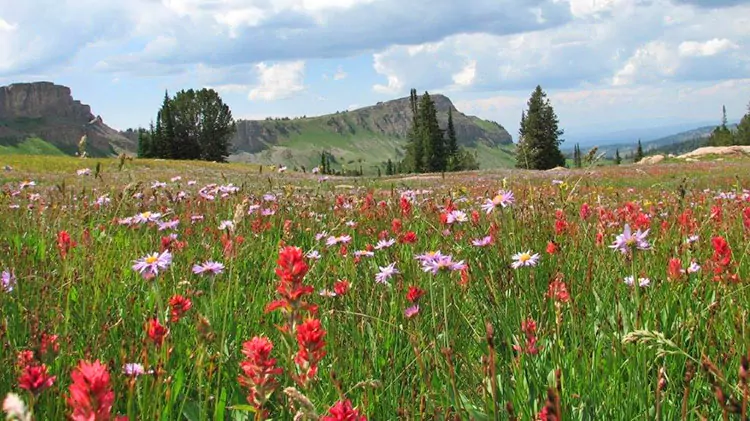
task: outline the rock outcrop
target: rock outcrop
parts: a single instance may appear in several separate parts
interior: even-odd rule
[[[707,156],[727,156],[746,157],[750,157],[750,146],[721,146],[717,147],[705,147],[699,148],[691,152],[678,156],[679,159],[695,159]]]
[[[665,160],[665,156],[660,154],[658,155],[649,156],[645,157],[635,164],[638,165],[652,165],[657,164]]]
[[[0,141],[6,144],[18,143],[29,137],[38,137],[52,144],[64,152],[74,154],[77,150],[78,143],[83,135],[87,135],[87,154],[94,156],[104,156],[135,151],[136,143],[104,124],[101,117],[93,114],[89,105],[84,104],[72,97],[70,88],[48,82],[35,82],[14,84],[0,88]]]

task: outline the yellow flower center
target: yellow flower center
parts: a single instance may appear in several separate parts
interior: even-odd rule
[[[151,213],[149,212],[145,212],[141,214],[142,217],[147,218],[151,216]]]
[[[505,198],[504,195],[498,194],[493,199],[493,203],[494,205],[498,205],[503,202]]]
[[[151,264],[155,263],[158,259],[158,257],[156,256],[149,256],[151,257],[147,257],[145,260],[146,263]]]
[[[528,253],[524,253],[520,255],[519,260],[519,261],[524,262],[528,261],[531,259],[531,255]]]

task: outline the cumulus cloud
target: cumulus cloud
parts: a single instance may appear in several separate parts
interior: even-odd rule
[[[258,80],[259,84],[252,88],[248,96],[249,100],[261,100],[270,101],[288,98],[295,94],[304,90],[304,73],[305,65],[304,61],[293,61],[295,62],[281,63],[270,65],[263,63],[257,65]]]
[[[545,88],[558,89],[604,85],[620,86],[635,83],[654,83],[669,79],[682,80],[718,80],[740,77],[749,73],[750,57],[742,47],[750,41],[750,34],[746,30],[750,7],[740,7],[746,14],[734,9],[699,10],[688,6],[676,6],[667,1],[651,0],[570,0],[570,10],[575,19],[563,25],[543,30],[512,35],[474,34],[458,34],[436,42],[402,46],[392,46],[374,55],[374,68],[387,82],[372,86],[376,92],[402,94],[413,86],[421,89],[496,90],[529,89],[541,82]],[[718,28],[714,22],[725,22]],[[721,66],[715,65],[720,57]]]
[[[706,8],[716,8],[731,7],[750,3],[750,0],[673,0],[678,4],[684,4],[696,6]]]
[[[333,79],[336,80],[341,80],[345,79],[348,75],[343,69],[340,65],[337,69],[336,73],[333,75]]]

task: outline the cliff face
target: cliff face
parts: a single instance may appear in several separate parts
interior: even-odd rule
[[[29,137],[39,137],[68,153],[74,153],[81,137],[86,134],[88,144],[87,153],[96,156],[104,156],[135,150],[136,144],[113,129],[105,125],[101,118],[92,114],[90,106],[83,104],[72,97],[70,88],[48,82],[14,84],[0,88],[0,142],[9,143],[21,141]]]

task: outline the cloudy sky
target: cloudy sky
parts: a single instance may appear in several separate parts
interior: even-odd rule
[[[531,91],[538,83],[547,90],[568,135],[642,127],[718,121],[723,103],[732,121],[742,117],[750,100],[750,0],[127,0],[0,0],[0,85],[24,81],[49,80],[72,87],[74,96],[88,104],[110,125],[121,129],[148,124],[158,110],[164,91],[206,86],[217,89],[239,119],[324,114],[407,95],[411,87],[449,95],[461,111],[500,122],[516,137],[520,114]]]

